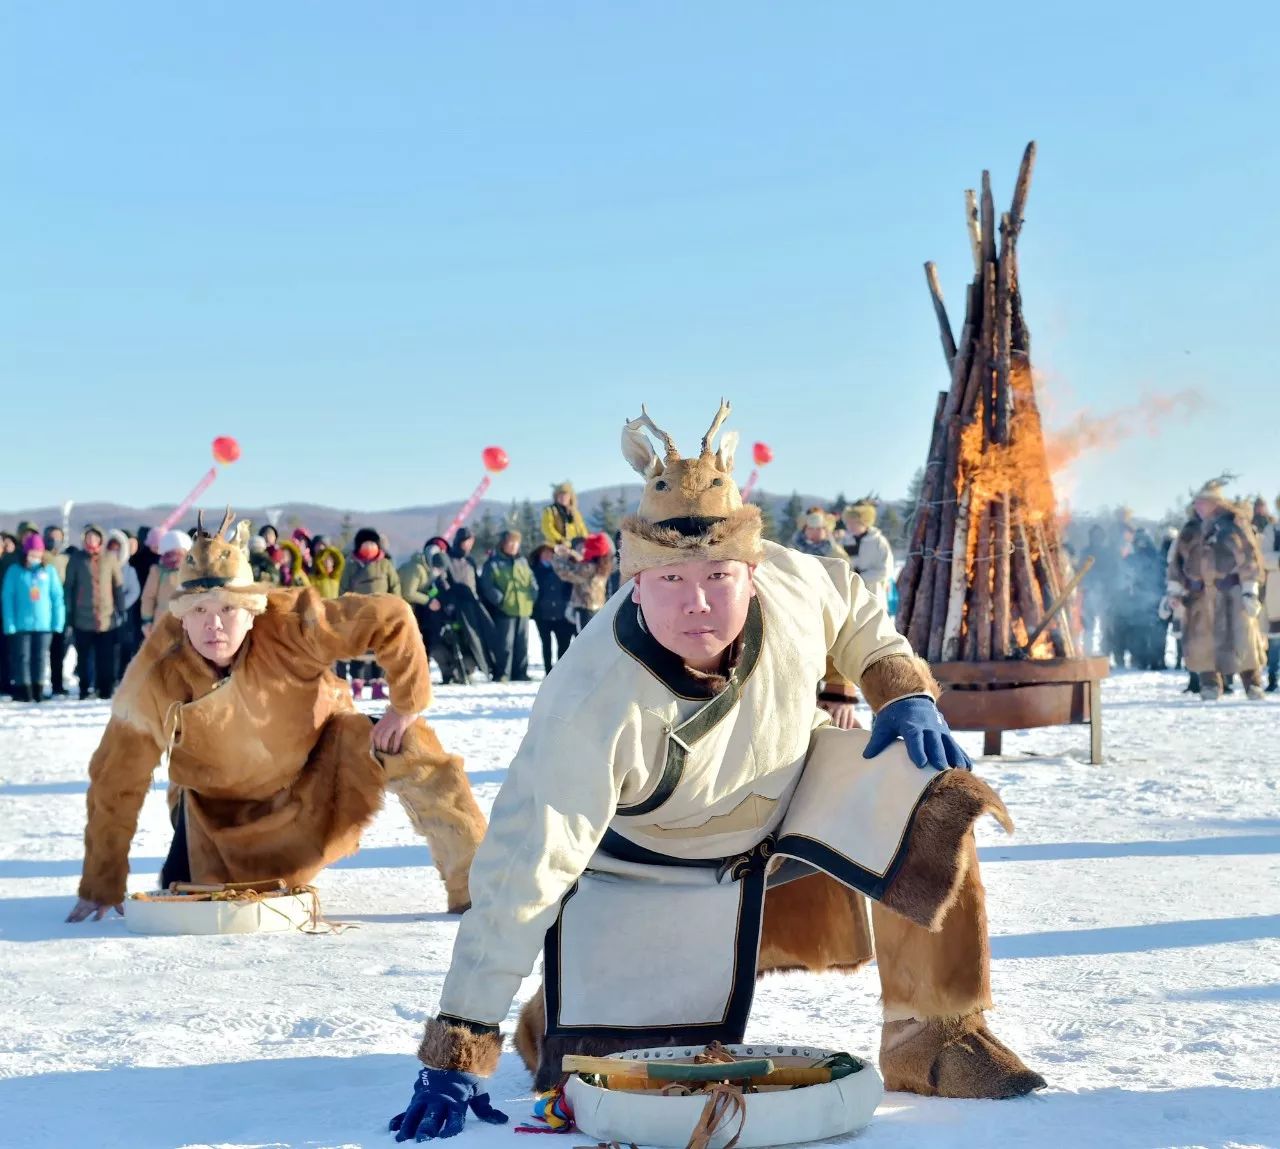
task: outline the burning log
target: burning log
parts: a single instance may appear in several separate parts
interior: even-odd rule
[[[933,662],[1005,660],[1025,651],[1036,657],[1073,657],[1075,644],[1063,611],[1079,580],[1065,578],[1054,491],[1029,360],[1030,337],[1023,311],[1016,254],[1036,155],[1034,142],[1024,151],[1009,212],[997,214],[989,172],[983,172],[979,190],[965,192],[965,219],[975,274],[966,292],[965,317],[957,338],[946,309],[935,263],[924,268],[950,378],[950,388],[938,398],[926,469],[913,524],[910,552],[899,579],[900,623],[915,651]]]

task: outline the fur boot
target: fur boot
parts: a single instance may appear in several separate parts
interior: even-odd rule
[[[485,830],[485,821],[476,803],[459,757],[444,752],[433,730],[424,720],[419,719],[406,733],[400,754],[376,754],[386,771],[387,788],[396,794],[415,828],[427,840],[436,867],[445,885],[449,913],[463,913],[470,905],[468,882],[470,864]]]
[[[1022,1096],[1047,1086],[1043,1078],[1032,1071],[987,1028],[982,1010],[962,1016],[886,1022],[882,1032],[880,1065],[886,1089],[912,1092],[926,1096],[980,1099],[1005,1099]]]

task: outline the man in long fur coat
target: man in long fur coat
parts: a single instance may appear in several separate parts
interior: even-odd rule
[[[430,674],[420,635],[407,605],[393,595],[347,596],[327,601],[313,588],[281,589],[254,582],[249,556],[249,524],[241,521],[231,541],[223,537],[233,518],[229,512],[217,533],[201,533],[181,566],[181,588],[131,664],[113,700],[111,718],[89,766],[85,858],[77,903],[67,920],[101,919],[111,907],[123,913],[129,848],[153,771],[167,752],[176,837],[162,879],[214,883],[280,878],[292,885],[308,883],[325,865],[356,850],[361,832],[381,806],[386,788],[396,793],[419,832],[427,839],[453,913],[467,909],[469,866],[485,827],[458,757],[445,754],[432,728],[417,716],[430,702]],[[391,679],[391,706],[376,724],[355,710],[349,689],[331,672],[334,662],[361,656],[372,649]]]
[[[723,405],[695,458],[682,459],[672,439],[645,416],[624,427],[623,452],[646,481],[639,512],[623,522],[622,589],[596,617],[543,685],[472,869],[473,908],[462,920],[436,1018],[428,1022],[418,1055],[424,1064],[410,1106],[391,1122],[400,1140],[458,1133],[468,1106],[483,1120],[499,1120],[479,1082],[496,1068],[502,1044],[499,1026],[542,948],[545,986],[521,1013],[515,1043],[543,1090],[556,1082],[563,1054],[743,1039],[757,968],[851,969],[869,957],[860,889],[877,900],[876,926],[885,1008],[881,1066],[889,1088],[960,1097],[1014,1097],[1045,1084],[988,1031],[983,1011],[991,1005],[986,923],[971,825],[985,812],[1012,826],[999,797],[968,766],[934,703],[934,680],[846,561],[813,557],[762,541],[759,508],[744,505],[731,476],[736,434],[711,445],[729,407]],[[813,697],[820,681],[860,687],[877,714],[872,733],[833,728]],[[646,431],[665,443],[665,459],[656,453]],[[860,854],[876,840],[884,851]]]

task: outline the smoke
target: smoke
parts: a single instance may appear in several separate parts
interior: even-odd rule
[[[1188,420],[1205,407],[1207,401],[1197,389],[1186,389],[1178,392],[1166,394],[1144,393],[1138,402],[1103,415],[1086,412],[1077,413],[1065,426],[1046,431],[1045,445],[1050,473],[1057,475],[1087,454],[1114,449],[1128,440],[1140,437],[1156,437],[1171,422]]]

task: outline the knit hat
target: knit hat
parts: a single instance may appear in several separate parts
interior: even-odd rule
[[[250,522],[243,520],[237,524],[234,537],[229,541],[223,536],[235,518],[229,507],[220,527],[212,535],[204,530],[202,512],[197,517],[197,536],[180,567],[180,585],[171,602],[170,610],[179,617],[186,613],[194,601],[207,594],[226,597],[256,614],[264,613],[267,605],[266,593],[274,588],[268,584],[257,584],[249,559]]]
[[[877,518],[877,508],[872,502],[861,500],[854,504],[844,508],[842,517],[846,524],[856,521],[869,528],[875,525]]]
[[[607,533],[597,533],[588,535],[585,539],[582,550],[582,557],[584,561],[594,561],[612,554],[613,548]]]
[[[192,548],[192,538],[185,532],[173,529],[164,532],[161,537],[159,545],[161,554],[177,550],[188,551]],[[265,540],[258,539],[262,544],[265,550]]]
[[[653,423],[642,405],[642,416],[623,425],[622,446],[624,457],[646,480],[638,511],[622,520],[621,572],[624,581],[642,570],[693,561],[718,560],[757,563],[763,558],[761,517],[758,506],[744,505],[732,475],[738,432],[727,432],[717,450],[713,446],[714,439],[732,409],[724,400],[703,439],[698,457],[683,460],[672,437]],[[659,458],[648,435],[661,440],[665,457]]]
[[[43,538],[38,532],[34,534],[29,534],[23,541],[22,546],[24,553],[28,554],[35,553],[42,554],[45,550],[45,544]]]
[[[381,547],[381,541],[379,533],[374,529],[365,527],[358,530],[354,539],[353,550],[358,551],[363,544],[370,542],[374,543]]]
[[[17,537],[21,539],[32,533],[39,533],[39,529],[32,521],[24,521],[18,524],[17,531]]]

